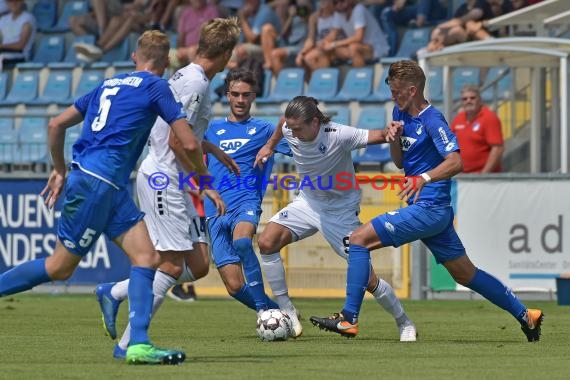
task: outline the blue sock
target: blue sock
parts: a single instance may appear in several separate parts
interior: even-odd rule
[[[368,249],[362,246],[350,243],[349,248],[347,276],[346,297],[345,304],[342,311],[345,320],[351,323],[356,323],[368,282],[370,274],[370,253]]]
[[[31,261],[25,262],[5,272],[0,275],[0,297],[26,291],[40,284],[51,281],[45,268],[45,264],[46,258],[42,258]]]
[[[512,314],[519,322],[524,323],[523,317],[525,314],[526,308],[512,292],[512,291],[497,279],[484,271],[477,268],[474,278],[466,286],[478,293],[494,304]]]
[[[266,301],[268,297],[265,293],[264,288],[263,279],[259,262],[253,248],[252,241],[250,238],[241,238],[233,241],[233,246],[236,250],[242,262],[244,275],[249,287],[249,291],[254,302],[256,311],[262,310],[268,308]]]
[[[266,295],[266,303],[268,308],[271,309],[280,309],[279,305],[274,301]]]
[[[156,270],[149,268],[132,266],[130,274],[130,279],[128,287],[129,309],[129,320],[131,327],[131,337],[129,345],[144,344],[149,344],[148,330],[150,323],[154,295],[153,294],[153,281],[155,276]]]
[[[243,304],[247,307],[251,309],[256,310],[256,305],[254,300],[253,299],[249,290],[249,286],[245,283],[240,290],[240,291],[234,294],[230,294],[231,296]]]

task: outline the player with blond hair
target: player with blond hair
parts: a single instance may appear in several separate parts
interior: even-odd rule
[[[137,175],[137,192],[141,209],[146,213],[145,217],[152,241],[159,253],[161,260],[153,285],[154,298],[152,311],[153,315],[162,304],[168,289],[178,282],[193,281],[205,276],[209,269],[209,258],[205,233],[200,227],[201,221],[186,190],[179,188],[178,173],[190,173],[196,170],[181,147],[179,140],[168,129],[165,120],[158,118],[150,136],[149,155],[144,159]],[[239,38],[240,32],[236,18],[216,18],[203,23],[196,57],[194,62],[178,70],[169,80],[170,85],[180,98],[189,123],[199,142],[202,140],[211,116],[211,104],[209,96],[209,84],[214,75],[224,69]],[[105,328],[113,340],[116,336],[116,317],[120,303],[126,299],[130,281],[128,279],[120,282],[100,284],[96,287],[96,292],[103,316]],[[235,171],[240,171],[233,161],[217,147],[202,141],[204,150],[211,153],[225,165]],[[123,335],[114,348],[113,357],[124,358],[127,347],[132,339],[131,327],[127,326]],[[212,200],[218,213],[225,214],[225,205],[215,190],[205,190],[205,194]],[[151,187],[152,180],[158,172],[170,179],[170,183],[164,188]]]
[[[130,344],[126,352],[126,361],[130,364],[176,364],[185,360],[185,352],[160,349],[151,344],[148,334],[153,296],[152,285],[160,258],[151,241],[142,212],[138,210],[128,191],[129,178],[148,138],[156,118],[160,116],[178,138],[185,153],[197,173],[209,175],[202,160],[202,150],[186,120],[182,104],[162,76],[168,64],[169,39],[163,32],[147,31],[140,36],[132,58],[136,64],[136,70],[128,74],[120,74],[105,80],[95,89],[76,100],[74,104],[49,122],[48,137],[54,168],[42,193],[46,198],[45,203],[52,207],[65,188],[63,205],[57,231],[58,239],[52,256],[26,262],[0,275],[0,297],[24,291],[45,282],[67,280],[102,233],[115,242],[130,258],[132,265],[128,289],[129,303],[129,319],[132,331]],[[73,147],[73,159],[70,172],[66,181],[66,168],[63,151],[66,129],[82,121],[84,125],[81,135]]]

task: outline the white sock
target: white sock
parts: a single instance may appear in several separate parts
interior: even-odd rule
[[[123,300],[127,298],[128,296],[128,289],[129,279],[127,279],[116,283],[111,289],[111,296],[117,300]]]
[[[385,280],[379,279],[378,285],[372,294],[378,303],[389,313],[397,320],[404,315],[404,310],[402,305],[400,301],[396,296],[392,287]]]
[[[178,280],[179,283],[190,282],[194,282],[196,279],[192,272],[187,264],[185,264],[184,267],[183,271],[181,275]]]
[[[176,284],[177,280],[171,276],[157,269],[153,284],[153,302],[152,315],[153,317],[163,302],[166,294],[169,288]],[[130,322],[126,328],[118,344],[122,349],[126,349],[130,341]]]
[[[262,261],[261,265],[263,269],[263,271],[275,297],[276,301],[279,305],[280,309],[290,310],[293,309],[293,305],[288,295],[288,288],[286,282],[285,272],[279,251],[277,253],[266,255],[261,255]]]

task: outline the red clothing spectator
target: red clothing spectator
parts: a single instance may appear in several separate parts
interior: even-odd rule
[[[504,149],[501,122],[495,113],[483,104],[477,87],[469,85],[463,88],[461,95],[461,99],[463,104],[463,108],[454,119],[451,125],[451,130],[456,134],[460,149],[460,153],[463,163],[463,173],[478,173],[501,172],[501,160]]]

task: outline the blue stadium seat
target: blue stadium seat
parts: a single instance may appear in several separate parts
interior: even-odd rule
[[[84,14],[88,12],[88,2],[84,0],[73,0],[64,2],[63,8],[55,26],[44,31],[49,32],[67,32],[70,30],[69,25],[69,17],[72,16]]]
[[[47,132],[47,118],[43,117],[27,116],[22,117],[22,118],[19,130],[19,139],[21,150],[20,163],[42,163],[46,162],[48,157],[47,146],[47,141],[48,137]]]
[[[214,102],[223,99],[223,95],[221,98],[215,90],[219,87],[224,85],[225,79],[229,71],[229,70],[225,69],[224,71],[216,73],[216,74],[212,79],[210,83],[210,98],[211,102]]]
[[[375,107],[369,106],[361,108],[356,127],[356,128],[367,129],[384,129],[386,126],[386,109],[382,106]]]
[[[14,105],[20,103],[26,103],[34,101],[38,97],[39,81],[39,72],[42,65],[28,64],[18,64],[19,71],[12,85],[6,98],[3,103]]]
[[[18,135],[17,131],[14,127],[14,119],[10,117],[0,117],[0,164],[9,164],[13,163],[17,159],[19,155],[18,140]]]
[[[327,108],[327,111],[324,113],[331,115],[331,117],[332,121],[340,124],[347,125],[351,125],[350,110],[351,109],[347,106],[337,106],[339,107],[335,107]]]
[[[510,97],[512,90],[512,75],[507,67],[492,67],[489,71],[485,80],[484,85],[486,86],[494,81],[499,77],[501,77],[496,84],[490,87],[483,91],[481,95],[484,101],[488,102],[497,99],[506,99]]]
[[[354,154],[352,156],[354,163],[361,164],[381,164],[386,163],[391,161],[390,149],[388,144],[381,144],[379,145],[371,145],[361,149],[354,151]]]
[[[359,68],[351,68],[348,72],[345,78],[342,86],[334,101],[359,101],[367,98],[370,94],[372,90],[373,78],[373,71],[372,67],[361,67]]]
[[[360,164],[373,163],[371,164],[385,163],[391,160],[390,150],[388,144],[383,144],[379,145],[372,145],[354,152],[353,157],[353,162]],[[362,108],[358,119],[356,127],[364,129],[384,129],[386,125],[386,111],[384,107],[366,107]]]
[[[400,59],[409,59],[413,57],[419,49],[423,48],[427,46],[430,40],[431,28],[428,27],[424,28],[407,28],[400,42],[398,50],[394,58],[397,57]],[[380,62],[384,62],[383,58]]]
[[[39,0],[34,3],[32,10],[32,13],[36,20],[36,24],[37,30],[41,32],[52,28],[56,22],[57,16],[58,6],[56,1],[50,0]]]
[[[385,81],[387,77],[389,69],[388,67],[384,67],[381,77],[376,87],[372,93],[367,97],[361,101],[366,103],[379,102],[385,102],[391,100],[391,92],[389,87]]]
[[[82,35],[78,36],[75,36],[73,41],[68,48],[65,55],[64,61],[66,62],[70,62],[78,64],[83,62],[77,59],[76,56],[76,51],[74,47],[74,43],[82,42],[85,43],[91,44],[95,44],[95,40],[96,40],[94,35]]]
[[[281,70],[277,78],[275,86],[269,95],[269,96],[257,99],[257,103],[275,103],[288,101],[299,95],[303,95],[304,89],[304,69],[300,68],[286,68]]]
[[[46,64],[54,62],[60,62],[64,58],[65,46],[65,39],[63,35],[59,34],[51,34],[42,36],[39,41],[32,60],[34,62]]]
[[[429,96],[429,100],[432,102],[439,102],[443,101],[443,69],[440,67],[431,67],[427,73]]]
[[[7,91],[8,85],[8,73],[4,71],[5,72],[0,72],[0,102],[1,102],[5,99]]]
[[[79,137],[81,133],[81,124],[71,127],[66,130],[66,135],[65,139],[64,152],[65,162],[71,162],[72,158],[72,147],[75,142]]]
[[[462,67],[456,68],[453,72],[453,100],[457,100],[460,98],[461,90],[463,86],[468,84],[479,85],[479,79],[480,69],[475,67]]]
[[[335,96],[337,95],[339,83],[339,69],[333,67],[331,68],[322,68],[314,71],[309,82],[306,95],[313,97],[321,101],[327,101],[334,100]]]
[[[73,101],[71,94],[72,84],[72,70],[75,64],[69,63],[53,63],[47,66],[50,68],[47,81],[43,91],[38,98],[30,103],[31,104],[47,105],[52,104],[71,105]]]
[[[88,68],[84,68],[82,72],[77,86],[74,93],[74,99],[81,96],[92,90],[101,83],[104,78],[105,68],[107,66],[94,64]]]
[[[120,61],[128,61],[130,58],[130,38],[125,38],[122,42],[110,50],[104,53],[101,59],[101,61],[110,63]]]

